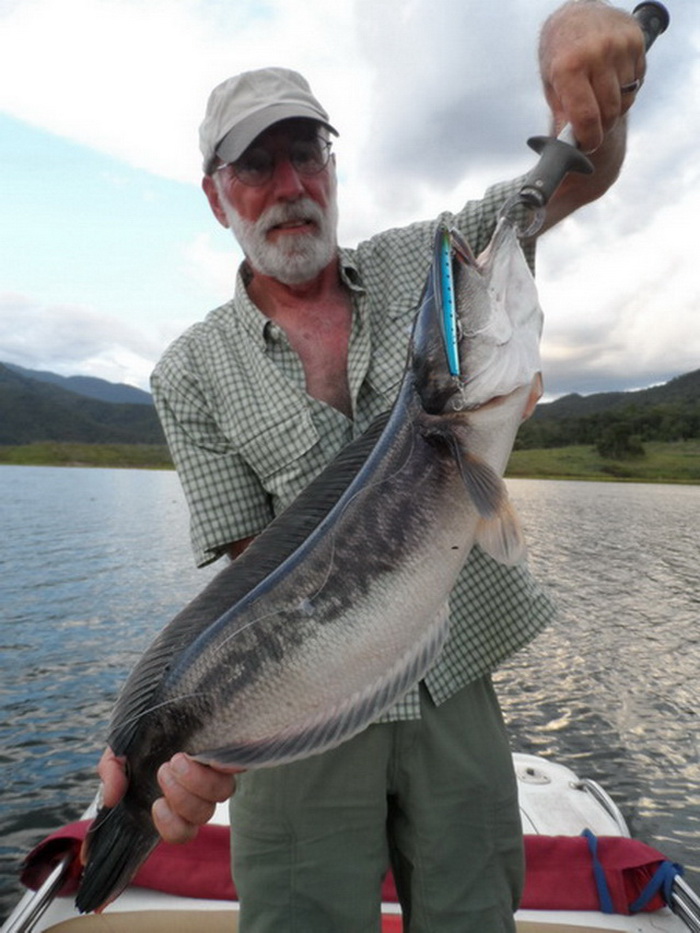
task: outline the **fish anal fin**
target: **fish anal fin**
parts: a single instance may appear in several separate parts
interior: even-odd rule
[[[526,544],[520,521],[510,501],[506,499],[501,505],[495,516],[488,518],[481,518],[476,529],[476,542],[487,554],[500,563],[510,566],[518,564],[526,557]]]

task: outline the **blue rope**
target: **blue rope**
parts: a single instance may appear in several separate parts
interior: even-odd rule
[[[667,905],[671,904],[673,886],[676,876],[683,874],[683,866],[666,860],[659,864],[657,869],[637,899],[628,906],[631,913],[637,913],[645,909],[654,896],[660,893]],[[586,838],[591,855],[594,875],[601,909],[602,913],[611,914],[616,912],[613,903],[608,886],[604,869],[598,857],[598,838],[587,828],[581,834]]]
[[[678,864],[666,860],[660,863],[658,868],[637,899],[629,905],[630,913],[636,913],[642,911],[656,894],[660,892],[666,904],[671,905],[672,889],[676,876],[683,874],[683,868]]]
[[[598,857],[598,839],[589,829],[585,829],[582,834],[587,840],[592,859],[593,871],[599,899],[601,911],[607,914],[611,914],[615,913],[613,902],[611,897],[603,867]]]

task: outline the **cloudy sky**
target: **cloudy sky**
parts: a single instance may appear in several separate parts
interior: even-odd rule
[[[303,71],[342,134],[336,146],[341,185],[341,241],[348,246],[381,229],[428,217],[479,195],[489,183],[527,171],[536,161],[524,140],[548,129],[534,55],[539,27],[556,0],[332,0],[0,0],[0,360],[65,374],[89,374],[146,388],[151,367],[172,338],[230,296],[240,255],[229,234],[217,225],[201,192],[197,130],[210,88],[235,72],[272,63]],[[544,364],[548,394],[642,387],[700,367],[700,264],[697,227],[700,214],[700,10],[696,0],[668,0],[672,25],[650,53],[647,81],[632,112],[630,143],[624,173],[614,190],[541,240],[537,277],[545,313]]]

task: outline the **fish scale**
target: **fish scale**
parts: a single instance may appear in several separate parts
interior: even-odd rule
[[[205,762],[250,767],[270,766],[321,752],[351,738],[383,713],[429,670],[449,633],[448,595],[475,542],[503,563],[516,563],[524,554],[523,540],[501,477],[539,371],[541,316],[534,285],[511,225],[502,219],[486,252],[476,260],[454,232],[437,228],[431,267],[416,315],[405,373],[393,409],[339,455],[267,529],[162,631],[128,678],[113,713],[109,744],[127,760],[130,783],[126,796],[112,809],[99,812],[87,838],[87,862],[76,901],[80,911],[92,911],[117,896],[158,841],[149,808],[159,792],[155,775],[160,764],[181,749]],[[447,239],[459,327],[448,336],[444,326],[440,274]],[[457,341],[460,375],[451,373],[444,340]]]
[[[243,688],[230,677],[221,685],[221,693],[232,688],[221,704],[230,725],[245,718],[250,728],[256,722],[258,733],[247,732],[250,741],[265,742],[289,719],[291,703],[294,721],[301,724],[321,704],[332,716],[334,708],[348,705],[373,676],[379,681],[386,668],[385,658],[396,653],[407,640],[410,645],[425,627],[424,622],[416,623],[416,632],[407,639],[407,621],[438,614],[443,600],[442,593],[452,584],[464,561],[464,554],[450,543],[463,537],[461,525],[468,518],[465,492],[455,467],[442,482],[451,481],[452,489],[435,496],[440,484],[430,481],[430,472],[439,473],[432,450],[424,450],[424,461],[415,456],[408,462],[402,449],[395,448],[395,458],[401,463],[410,462],[427,481],[426,488],[434,492],[416,509],[416,495],[407,521],[405,508],[387,510],[391,519],[383,512],[384,532],[380,529],[369,543],[361,533],[365,551],[358,549],[353,535],[343,535],[344,525],[363,528],[368,511],[359,495],[348,507],[340,506],[343,513],[334,533],[338,541],[329,541],[330,556],[308,557],[293,574],[284,575],[281,593],[277,588],[274,601],[251,595],[250,617],[239,607],[235,617],[244,630],[246,657],[267,655],[266,639],[286,638],[285,650],[276,663],[280,670],[271,679],[250,681]],[[224,616],[217,625],[220,631],[218,644],[205,653],[203,645],[194,644],[187,654],[217,658],[216,667],[233,665],[241,653],[240,641],[231,635],[229,621]],[[435,520],[434,501],[453,502],[440,524],[444,545],[434,538],[427,542],[421,532],[429,519]],[[211,689],[200,685],[197,667],[184,657],[181,665],[186,675],[184,682],[168,689],[190,693]],[[443,552],[439,572],[444,578],[431,587],[425,573],[433,568],[431,554]],[[366,560],[367,549],[381,557],[386,571],[377,573],[375,560]],[[391,461],[384,461],[396,483],[402,474]],[[342,568],[344,585],[326,585]],[[205,748],[196,754],[205,761],[217,759]],[[224,734],[227,729],[214,722],[209,732]],[[316,682],[313,695],[304,688],[314,678]],[[374,667],[362,659],[369,654],[375,655]],[[382,614],[382,627],[376,632],[376,614]],[[392,535],[392,529],[402,526],[403,536]],[[228,764],[244,764],[231,756],[226,756]],[[416,597],[416,581],[424,599]],[[454,507],[460,497],[464,502],[463,508]],[[412,489],[416,478],[407,477]],[[245,694],[252,682],[254,693]],[[364,517],[359,524],[355,511]],[[173,682],[180,674],[173,671]]]

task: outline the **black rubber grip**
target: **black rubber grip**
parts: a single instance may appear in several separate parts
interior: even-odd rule
[[[635,7],[633,14],[638,21],[645,38],[645,49],[649,49],[657,38],[667,29],[670,19],[667,9],[660,3],[653,0],[646,0]]]

